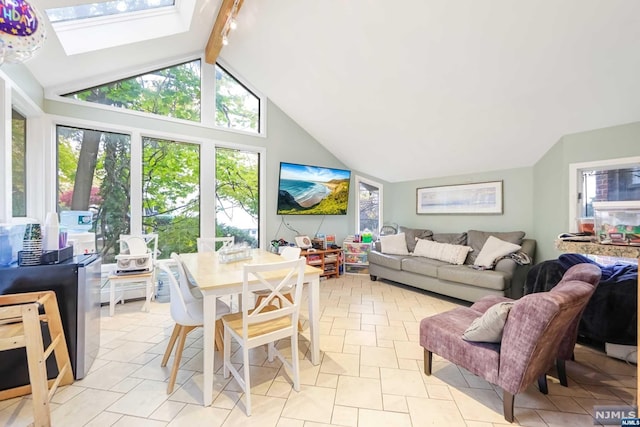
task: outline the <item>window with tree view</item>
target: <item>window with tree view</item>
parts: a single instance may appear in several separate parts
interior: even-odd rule
[[[216,91],[215,95],[216,115],[216,125],[228,128],[259,133],[260,131],[260,98],[218,64],[217,63],[215,68],[216,82]]]
[[[13,217],[26,217],[26,125],[27,123],[26,118],[13,109],[12,112],[12,213]]]
[[[144,137],[143,142],[143,201],[143,231],[147,233],[158,233],[159,260],[169,258],[172,252],[196,252],[196,240],[200,233],[200,145]]]
[[[68,94],[63,96],[75,99],[170,117],[199,122],[201,117],[201,64],[199,59],[189,62],[165,68],[107,84]]]
[[[119,252],[119,234],[129,234],[130,226],[130,135],[64,126],[57,126],[58,188],[58,212],[65,210],[91,211],[94,215],[91,231],[95,232],[96,250],[102,254],[105,263],[114,262],[116,256]]]

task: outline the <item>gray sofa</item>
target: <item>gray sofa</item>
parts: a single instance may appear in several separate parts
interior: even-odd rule
[[[462,233],[434,233],[429,230],[423,230],[401,227],[399,232],[404,232],[409,252],[414,252],[416,238],[432,240],[436,242],[470,246],[474,249],[468,254],[463,266],[420,256],[408,255],[398,255],[382,253],[379,240],[369,255],[369,273],[372,280],[386,279],[455,298],[473,302],[487,295],[505,296],[516,299],[522,296],[526,275],[534,259],[536,244],[536,240],[524,238],[524,232],[489,232],[474,230]],[[513,259],[507,257],[499,260],[493,269],[479,270],[471,267],[489,236],[520,245],[522,250],[531,260],[531,264],[520,265]]]

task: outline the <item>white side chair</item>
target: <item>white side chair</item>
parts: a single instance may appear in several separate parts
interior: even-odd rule
[[[280,254],[283,259],[288,260],[294,260],[300,258],[301,249],[298,247],[285,246]],[[259,305],[264,299],[268,297],[270,293],[269,290],[259,290],[253,292],[256,298],[255,307],[259,306]],[[292,302],[293,302],[293,298],[292,294],[293,286],[286,286],[281,292],[285,298]],[[298,320],[298,331],[302,331],[302,324],[300,320]],[[273,304],[276,299],[281,307],[281,302],[279,298],[274,298]]]
[[[128,252],[138,254],[149,253],[150,257],[150,271],[136,274],[118,274],[114,271],[108,278],[110,287],[109,310],[110,316],[115,315],[115,307],[118,302],[124,303],[124,289],[123,285],[127,284],[144,283],[145,287],[145,303],[142,308],[145,312],[150,310],[150,302],[155,296],[155,286],[156,278],[155,274],[158,239],[158,234],[126,235],[122,234],[120,237],[120,253]]]
[[[245,407],[247,416],[251,416],[251,396],[249,354],[248,350],[268,343],[268,360],[273,361],[275,355],[291,373],[293,380],[293,386],[296,391],[300,390],[299,372],[298,333],[296,329],[303,286],[305,263],[303,258],[267,264],[247,264],[243,266],[243,290],[242,294],[244,299],[249,298],[249,283],[259,282],[261,286],[271,292],[256,309],[249,310],[245,304],[241,312],[226,315],[222,317],[224,328],[224,377],[228,379],[230,372],[245,393]],[[233,365],[231,361],[231,337],[237,341],[241,348],[243,363],[243,377]],[[284,355],[275,347],[275,341],[286,338],[291,338],[291,363],[285,359]],[[266,278],[274,271],[286,271],[286,276],[277,283],[273,283]],[[291,285],[293,280],[294,294],[293,303],[282,296],[282,289]],[[274,298],[280,298],[281,304],[279,308],[271,303]]]
[[[178,344],[176,349],[166,394],[172,394],[185,343],[187,334],[195,328],[203,325],[203,303],[202,294],[193,292],[190,288],[183,264],[176,254],[171,253],[172,263],[177,270],[177,279],[170,267],[170,262],[161,262],[158,267],[165,272],[168,278],[170,286],[170,310],[172,318],[176,322],[160,366],[165,367],[177,340]],[[223,347],[223,328],[220,317],[230,312],[229,306],[216,298],[216,308],[217,318],[216,325],[215,346],[220,352]]]
[[[226,237],[204,238],[201,237],[197,238],[197,252],[215,252],[225,247],[232,246],[235,244],[235,236],[228,236]],[[216,249],[217,243],[221,243],[220,248]]]

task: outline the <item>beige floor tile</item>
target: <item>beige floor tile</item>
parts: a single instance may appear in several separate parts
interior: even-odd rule
[[[292,393],[286,403],[282,412],[283,417],[315,422],[322,423],[330,423],[333,408],[336,395],[336,390],[331,388],[308,386],[304,385],[301,389],[299,393]]]
[[[179,413],[179,412],[187,405],[181,402],[165,401],[148,417],[155,420],[169,422],[175,418]]]
[[[113,427],[128,427],[132,426],[141,427],[165,427],[167,424],[167,422],[149,419],[124,415],[118,421],[113,424]]]
[[[220,427],[231,411],[213,407],[205,407],[201,405],[197,405],[187,404],[166,427],[194,427],[206,423],[207,426],[216,427]]]
[[[303,420],[299,420],[282,417],[281,416],[276,427],[304,427],[305,425],[305,421]]]
[[[230,413],[222,425],[224,427],[276,427],[279,418],[283,410],[284,405],[287,400],[274,397],[264,396],[252,396],[251,409],[251,416],[246,416],[244,396]]]
[[[123,394],[100,390],[87,389],[61,405],[51,412],[52,425],[57,426],[82,426],[93,419],[119,399],[123,397]]]
[[[432,400],[427,398],[407,397],[407,402],[410,416],[413,426],[432,426],[436,427],[445,426],[464,426],[465,422],[456,405],[453,401]]]
[[[449,386],[439,385],[433,385],[427,384],[426,387],[429,398],[433,399],[448,400],[453,400],[453,396],[451,394]]]
[[[166,393],[166,383],[157,381],[145,380],[132,390],[112,404],[107,410],[114,412],[141,417],[148,417],[162,405],[166,401],[168,397]]]
[[[423,360],[424,350],[419,344],[413,342],[405,341],[394,341],[394,346],[398,358],[407,359]]]
[[[320,369],[321,373],[358,376],[359,374],[359,355],[357,354],[331,353],[327,351],[324,355]]]
[[[372,314],[362,314],[361,321],[363,325],[367,324],[368,325],[377,325],[388,326],[389,323],[388,318],[386,315]]]
[[[356,407],[360,408],[377,409],[382,410],[382,396],[380,380],[367,378],[340,376],[336,393],[336,399],[335,401],[337,405]]]
[[[376,346],[376,333],[372,331],[359,331],[347,330],[345,336],[345,345],[371,346]]]
[[[408,408],[405,396],[392,395],[388,394],[383,394],[383,409],[386,411],[408,413]]]
[[[472,419],[470,420],[498,423],[504,421],[503,408],[503,403],[501,398],[492,388],[491,390],[470,388],[452,388],[451,393],[458,408],[464,419]]]
[[[381,376],[382,392],[385,394],[420,397],[428,397],[427,391],[421,373],[416,371],[410,371],[397,369],[381,368],[380,370]]]
[[[564,413],[555,411],[537,410],[536,412],[538,413],[542,420],[550,426],[567,427],[582,427],[590,425],[593,425],[593,420],[592,415],[574,414]],[[514,415],[518,417],[517,410]]]
[[[376,334],[377,338],[381,340],[400,341],[409,341],[405,330],[403,326],[389,326],[377,325],[376,328]]]
[[[104,365],[99,369],[91,372],[83,379],[75,383],[80,387],[108,390],[115,386],[122,381],[130,377],[134,372],[140,368],[140,365],[113,361]]]
[[[380,371],[379,367],[373,366],[360,366],[360,377],[367,378],[381,379],[380,378]]]
[[[393,368],[398,368],[398,361],[396,355],[395,349],[391,348],[383,348],[368,346],[361,346],[360,353],[360,363],[361,367],[365,366],[369,366]]]
[[[100,427],[111,426],[115,424],[118,420],[124,417],[124,415],[116,413],[107,412],[103,412],[84,425],[84,427]]]
[[[360,426],[383,427],[391,426],[398,427],[412,427],[412,423],[409,414],[393,412],[364,409],[360,409],[359,412],[358,422]]]
[[[351,318],[335,317],[331,328],[337,329],[352,330],[360,330],[361,324],[361,320],[358,318]]]
[[[358,409],[356,408],[336,405],[334,406],[331,420],[331,424],[340,426],[357,427],[358,425]]]

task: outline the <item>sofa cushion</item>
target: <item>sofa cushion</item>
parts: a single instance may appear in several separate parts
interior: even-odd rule
[[[405,256],[400,255],[396,255],[384,254],[380,252],[375,251],[371,251],[368,256],[369,263],[378,265],[392,269],[397,270],[401,270],[401,262]]]
[[[489,236],[493,236],[501,240],[521,246],[525,233],[521,231],[507,232],[489,232],[474,230],[469,230],[467,233],[467,245],[473,248],[473,251],[469,253],[465,264],[474,264],[477,257]]]
[[[468,341],[479,342],[500,343],[504,327],[510,310],[514,302],[501,302],[492,306],[479,317],[475,319],[467,329],[463,333],[462,338]]]
[[[407,247],[405,235],[404,233],[399,233],[394,235],[382,236],[380,237],[381,245],[381,252],[386,254],[405,255],[409,254]]]
[[[430,240],[419,239],[416,245],[413,255],[436,259],[450,263],[459,265],[463,264],[471,248],[467,246],[435,242]]]
[[[450,265],[448,263],[434,259],[416,256],[404,257],[401,262],[402,270],[408,272],[414,273],[437,278],[437,272],[439,267],[445,265]]]
[[[433,232],[427,229],[417,229],[400,226],[399,229],[400,232],[404,232],[408,251],[413,252],[415,248],[417,240],[420,239],[432,240]]]
[[[433,233],[432,240],[442,243],[454,244],[457,245],[467,245],[467,232],[461,233]]]
[[[466,265],[444,265],[438,268],[438,279],[471,285],[494,290],[502,291],[506,289],[511,276],[504,272],[491,270],[476,270]]]
[[[521,246],[516,244],[504,241],[493,236],[489,236],[475,260],[474,265],[488,268],[492,267],[495,261],[499,258],[515,252],[521,249]]]

